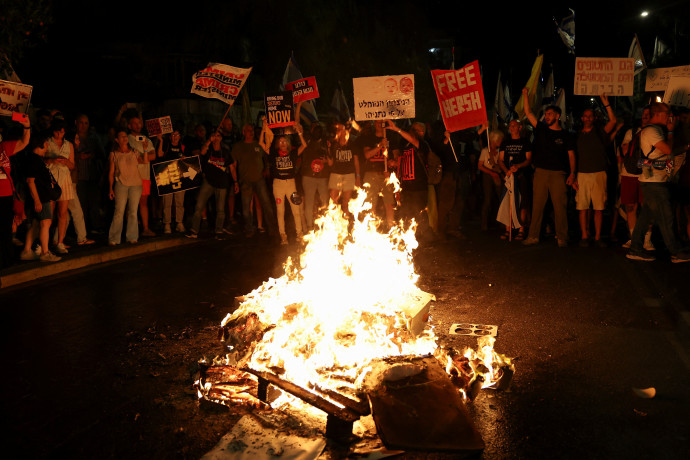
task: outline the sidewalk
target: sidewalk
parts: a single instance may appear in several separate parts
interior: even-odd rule
[[[173,234],[141,239],[139,243],[133,244],[124,243],[114,247],[109,246],[101,241],[92,245],[84,246],[73,245],[69,249],[69,254],[61,255],[62,260],[51,263],[42,262],[38,260],[32,261],[19,261],[14,265],[0,271],[0,292],[5,289],[34,281],[43,278],[79,269],[125,258],[203,241],[185,238],[182,234]]]

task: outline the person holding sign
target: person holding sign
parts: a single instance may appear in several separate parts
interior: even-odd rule
[[[351,215],[348,208],[349,202],[356,185],[357,187],[361,186],[359,158],[355,152],[355,148],[349,140],[349,133],[344,124],[339,122],[334,125],[336,131],[334,140],[328,142],[328,153],[327,160],[331,170],[328,187],[330,192],[330,198],[337,203],[339,199],[343,211],[350,219]]]
[[[556,106],[548,106],[544,112],[544,122],[539,122],[530,109],[528,88],[523,88],[524,111],[526,116],[534,128],[534,148],[532,162],[535,167],[533,183],[533,198],[532,221],[529,231],[528,238],[523,241],[523,245],[533,245],[539,243],[542,221],[547,199],[551,199],[554,208],[556,235],[559,247],[567,247],[568,224],[567,217],[567,186],[577,187],[575,172],[576,168],[575,143],[569,133],[560,126],[561,109]]]
[[[297,149],[292,146],[289,136],[281,135],[275,137],[273,146],[270,145],[273,134],[269,127],[265,117],[262,117],[263,123],[259,144],[269,156],[269,164],[271,175],[273,179],[273,192],[276,203],[278,227],[281,245],[287,245],[288,241],[285,226],[285,199],[289,201],[296,228],[296,236],[298,243],[302,238],[303,234],[301,213],[299,205],[296,199],[297,193],[295,178],[297,170],[297,160],[306,147],[301,125],[296,124],[295,129],[298,133],[301,144]]]
[[[591,236],[589,230],[590,205],[593,210],[595,231],[594,240],[599,247],[606,247],[605,243],[601,239],[601,231],[604,211],[607,199],[607,171],[608,166],[607,147],[612,141],[612,136],[617,120],[606,95],[602,93],[601,100],[607,111],[609,120],[604,127],[595,125],[595,114],[593,109],[589,108],[584,110],[582,115],[583,129],[578,133],[576,142],[578,154],[577,169],[577,179],[578,187],[576,200],[581,230],[581,236],[580,247],[589,247]]]
[[[175,208],[176,232],[185,233],[185,227],[183,223],[184,215],[184,203],[185,191],[183,190],[162,196],[164,232],[166,234],[172,233],[171,225],[172,215],[172,205],[174,200]],[[176,128],[170,135],[170,137],[159,143],[156,155],[164,161],[176,160],[185,157],[185,147],[181,140],[181,132]]]
[[[361,139],[365,161],[364,183],[370,184],[367,193],[367,199],[372,205],[372,212],[375,211],[379,195],[381,195],[383,200],[386,216],[386,223],[390,229],[394,223],[394,204],[395,200],[392,186],[386,183],[389,176],[388,171],[393,169],[395,165],[395,161],[389,154],[389,142],[385,135],[387,120],[376,120],[374,123],[374,132],[365,134]]]
[[[401,198],[401,217],[410,220],[414,218],[418,224],[417,231],[417,236],[433,239],[433,231],[429,224],[428,216],[422,215],[426,210],[428,198],[428,180],[426,168],[427,157],[430,147],[424,139],[426,132],[426,126],[420,122],[413,123],[408,133],[397,126],[389,119],[387,128],[396,132],[403,138],[404,142],[400,149],[394,151],[396,160],[397,174],[402,187]]]
[[[237,162],[232,159],[230,152],[222,143],[222,134],[216,130],[211,136],[209,140],[205,142],[201,148],[200,154],[203,162],[203,174],[204,178],[197,199],[190,231],[185,235],[189,238],[197,238],[201,223],[201,216],[211,196],[215,196],[215,209],[216,213],[215,226],[215,235],[219,239],[223,232],[227,192],[230,185],[230,176],[234,182],[234,193],[239,193],[236,168]]]

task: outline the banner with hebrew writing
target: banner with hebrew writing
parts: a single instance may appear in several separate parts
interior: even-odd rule
[[[632,96],[634,87],[634,71],[635,67],[634,58],[589,58],[577,57],[575,65],[574,95],[593,96],[597,96],[605,93],[608,96]]]
[[[402,119],[415,117],[414,74],[405,75],[353,78],[353,83],[355,107],[355,121],[363,121],[381,119]]]

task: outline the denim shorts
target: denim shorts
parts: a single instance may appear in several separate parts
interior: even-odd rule
[[[31,211],[27,213],[30,218],[34,218],[39,221],[44,220],[51,220],[53,216],[52,217],[51,202],[49,201],[42,204],[42,210],[37,214],[35,210],[32,203],[26,203],[31,205],[25,207],[26,211]]]

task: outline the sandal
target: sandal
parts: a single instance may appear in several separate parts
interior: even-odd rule
[[[523,240],[525,236],[524,230],[520,230],[515,237],[516,240]]]
[[[510,236],[510,232],[507,231],[502,235],[499,237],[503,240],[504,240],[508,239]]]

